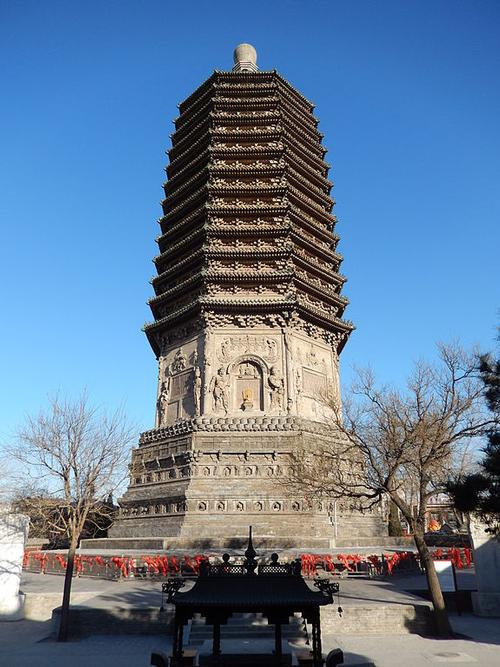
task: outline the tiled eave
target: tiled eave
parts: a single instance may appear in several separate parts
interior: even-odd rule
[[[176,297],[183,292],[186,291],[195,286],[202,283],[203,279],[203,270],[200,270],[200,272],[190,277],[186,280],[182,282],[154,297],[148,300],[148,306],[153,307],[159,305],[172,298]]]
[[[276,94],[263,97],[256,98],[252,97],[246,98],[241,97],[237,98],[233,97],[227,97],[217,96],[213,98],[214,110],[216,111],[220,110],[241,109],[254,109],[258,110],[260,108],[264,110],[278,108],[280,103],[280,97]]]
[[[193,157],[192,161],[179,169],[175,168],[173,170],[170,164],[165,169],[168,179],[168,181],[172,186],[175,181],[180,181],[197,170],[199,170],[205,166],[205,162],[208,163],[210,152],[208,145],[202,152]]]
[[[199,138],[200,135],[207,133],[211,123],[213,113],[209,111],[206,116],[192,127],[188,132],[180,132],[176,131],[171,135],[172,143],[172,149],[180,149],[184,148],[184,144],[189,144],[195,139]]]
[[[210,133],[208,132],[203,135],[196,141],[190,144],[189,148],[177,154],[173,149],[166,152],[169,154],[170,164],[169,169],[172,170],[182,169],[196,158],[198,154],[209,148],[211,141]]]
[[[308,304],[297,304],[296,307],[297,311],[305,316],[305,318],[329,331],[334,330],[339,330],[348,334],[356,328],[351,321],[342,319],[329,314],[320,308],[316,308]]]
[[[207,238],[215,237],[218,238],[227,237],[231,238],[238,237],[242,235],[247,236],[257,236],[262,233],[265,233],[266,237],[279,237],[288,233],[291,228],[288,223],[282,224],[278,224],[270,222],[268,227],[257,226],[250,224],[245,226],[239,225],[221,227],[210,223],[206,227]]]
[[[342,263],[343,257],[341,254],[334,251],[314,244],[312,240],[302,233],[300,229],[294,228],[291,233],[291,240],[310,252],[314,254],[318,254],[324,261],[329,262]]]
[[[258,176],[270,177],[283,175],[286,166],[284,162],[278,166],[263,164],[254,166],[250,165],[246,165],[239,167],[232,166],[230,165],[224,166],[212,164],[209,169],[211,175],[223,177],[239,177],[248,178]]]
[[[209,246],[205,250],[205,254],[207,258],[246,258],[254,258],[257,260],[260,258],[275,259],[286,258],[290,254],[291,248],[275,249],[251,248],[230,248],[226,247],[218,248]]]
[[[326,207],[321,205],[306,195],[300,190],[289,184],[288,183],[287,190],[290,200],[294,200],[301,205],[306,207],[314,215],[318,215],[327,219],[330,223],[334,222],[333,216],[330,211],[330,206]]]
[[[313,264],[293,253],[293,262],[295,263],[303,269],[312,273],[318,277],[326,280],[330,280],[341,287],[347,282],[347,278],[342,274],[335,271],[331,268],[326,269],[318,266],[317,264]]]
[[[171,179],[167,180],[163,185],[166,199],[170,202],[174,201],[196,186],[196,189],[199,189],[199,182],[206,183],[210,174],[208,163],[200,165],[199,169],[194,172],[190,177],[183,181]]]
[[[199,261],[203,258],[203,249],[201,248],[182,259],[181,259],[173,266],[154,277],[150,281],[156,292],[156,286],[167,280],[171,279],[180,272],[184,270],[188,266]]]
[[[259,207],[251,205],[247,205],[239,207],[233,206],[222,206],[208,203],[206,208],[209,214],[222,217],[226,216],[251,215],[285,215],[287,211],[287,205],[281,203],[275,206],[265,206]]]
[[[235,296],[227,297],[206,296],[199,297],[199,303],[204,306],[218,306],[230,309],[240,309],[244,312],[263,308],[289,308],[295,304],[295,298],[271,297],[250,298],[243,296],[239,298]]]
[[[193,224],[198,219],[200,219],[206,216],[206,206],[205,202],[203,204],[176,222],[171,223],[163,216],[158,222],[162,228],[166,227],[165,231],[156,238],[156,243],[164,243],[167,239],[172,240],[185,232],[186,227]]]
[[[222,83],[230,84],[233,83],[241,83],[256,86],[256,85],[270,83],[279,84],[296,103],[301,105],[304,109],[312,113],[315,105],[303,95],[285,78],[275,70],[263,70],[255,73],[243,72],[236,72],[220,70],[215,70],[195,91],[179,104],[179,109],[182,114],[189,109],[210,90],[212,86]]]
[[[328,304],[337,306],[343,310],[345,309],[349,302],[348,298],[337,293],[330,288],[320,287],[299,276],[294,276],[294,282],[299,288],[315,297],[322,299]]]
[[[254,186],[250,188],[246,188],[236,184],[232,185],[225,184],[223,185],[216,185],[212,183],[209,183],[210,194],[222,196],[226,195],[232,197],[236,195],[240,195],[243,197],[251,195],[260,196],[258,195],[266,196],[279,195],[283,196],[286,192],[287,186],[282,184],[276,185],[275,184]]]
[[[322,160],[327,150],[319,143],[314,144],[301,137],[286,127],[266,132],[256,132],[250,130],[246,132],[242,131],[238,133],[229,133],[223,132],[215,128],[209,131],[210,135],[216,140],[230,143],[234,141],[279,141],[284,137],[296,146],[313,160]]]
[[[210,147],[210,151],[214,158],[229,159],[240,158],[245,159],[249,159],[253,158],[257,159],[262,158],[279,159],[284,152],[284,145],[280,144],[273,146],[268,146],[230,147],[224,144],[218,144],[218,145]]]
[[[178,219],[186,209],[190,211],[196,203],[206,201],[208,197],[208,189],[206,183],[204,185],[188,197],[187,197],[178,205],[170,209],[168,200],[165,200],[161,203],[164,208],[164,214],[161,220],[167,223],[171,223]]]
[[[249,281],[261,280],[264,282],[281,282],[285,280],[289,280],[293,278],[293,271],[289,269],[282,270],[278,270],[271,272],[264,272],[257,269],[251,269],[247,268],[229,272],[221,269],[209,269],[205,271],[206,279],[215,282],[231,282],[235,283],[240,280],[244,282]]]
[[[295,207],[290,207],[288,214],[291,221],[313,235],[319,237],[323,242],[336,245],[340,238],[330,231],[326,229],[323,225],[319,225],[303,215],[301,215],[303,212]]]
[[[293,166],[289,166],[284,173],[285,177],[289,178],[296,189],[306,188],[307,192],[311,198],[315,200],[317,205],[327,210],[331,210],[334,203],[333,199],[304,176],[297,171]]]
[[[319,273],[317,275],[328,276],[335,280],[336,276],[341,276],[331,264],[327,262],[321,262],[309,255],[302,257],[299,253],[301,249],[297,245],[293,251],[293,261],[302,262],[308,270],[315,270]]]
[[[180,319],[185,319],[189,316],[191,316],[194,311],[199,310],[199,299],[198,299],[173,311],[166,316],[151,323],[146,323],[143,328],[143,331],[149,334],[160,329],[166,325]]]
[[[180,240],[180,241],[167,247],[165,251],[153,258],[154,265],[159,265],[186,248],[186,246],[193,245],[194,242],[203,240],[205,236],[205,231],[203,227],[200,227]]]

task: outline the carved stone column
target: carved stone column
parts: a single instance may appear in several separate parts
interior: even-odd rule
[[[285,392],[286,410],[287,414],[290,414],[294,405],[295,393],[295,387],[293,369],[293,361],[291,351],[291,338],[290,333],[287,328],[283,329],[283,334],[285,365],[285,371],[286,383]]]

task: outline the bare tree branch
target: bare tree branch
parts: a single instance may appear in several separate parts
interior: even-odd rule
[[[410,527],[422,560],[426,567],[434,605],[440,615],[443,630],[449,629],[442,597],[432,561],[424,540],[426,506],[431,495],[444,489],[452,471],[463,468],[474,443],[493,427],[495,416],[485,410],[477,353],[467,353],[457,344],[439,344],[439,362],[433,365],[419,360],[407,382],[406,391],[398,391],[388,386],[377,386],[371,370],[358,370],[356,379],[342,408],[330,397],[326,411],[330,416],[330,437],[312,450],[297,450],[291,453],[288,475],[282,484],[296,492],[298,487],[323,498],[354,498],[367,508],[384,495],[398,507]]]
[[[15,442],[7,449],[10,456],[22,465],[18,481],[18,501],[24,503],[26,514],[52,534],[64,535],[69,541],[68,563],[66,573],[59,637],[63,641],[67,638],[69,602],[74,555],[85,524],[89,519],[98,523],[98,516],[110,515],[105,501],[127,478],[129,451],[136,434],[121,409],[110,415],[100,409],[90,405],[87,396],[84,392],[75,402],[57,397],[51,399],[49,408],[36,416],[27,418],[26,423],[19,431]]]

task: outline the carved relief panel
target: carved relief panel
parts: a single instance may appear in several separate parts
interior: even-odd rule
[[[336,396],[340,401],[337,355],[334,347],[320,340],[314,340],[301,334],[293,332],[289,337],[289,344],[292,360],[292,373],[297,414],[319,421],[324,421],[326,417],[326,397],[331,395]]]
[[[242,335],[222,336],[217,352],[218,360],[228,362],[232,361],[235,357],[246,354],[254,354],[271,363],[275,363],[278,359],[279,349],[279,337],[275,336],[255,335],[246,334]]]
[[[179,419],[200,415],[201,405],[202,374],[200,360],[203,356],[202,339],[199,337],[188,341],[184,344],[169,348],[165,346],[159,360],[159,370],[156,427],[165,426],[175,423]]]
[[[207,343],[206,357],[210,368],[210,376],[207,387],[207,400],[205,406],[205,414],[213,413],[222,415],[231,414],[271,413],[278,414],[284,409],[285,378],[281,370],[283,363],[282,337],[275,332],[268,332],[249,334],[229,330],[225,333],[212,335]]]

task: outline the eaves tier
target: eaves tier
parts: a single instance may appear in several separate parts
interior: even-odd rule
[[[311,327],[324,332],[340,351],[354,326],[341,318],[348,301],[341,293],[345,279],[340,272],[341,256],[336,250],[338,238],[334,233],[335,222],[325,152],[311,104],[277,73],[273,71],[253,73],[216,72],[181,105],[170,150],[160,235],[157,240],[160,254],[154,259],[158,275],[152,281],[156,296],[149,301],[155,320],[144,328],[157,355],[163,333],[195,319],[206,325],[240,320],[252,327],[252,316],[268,316],[283,324]]]

